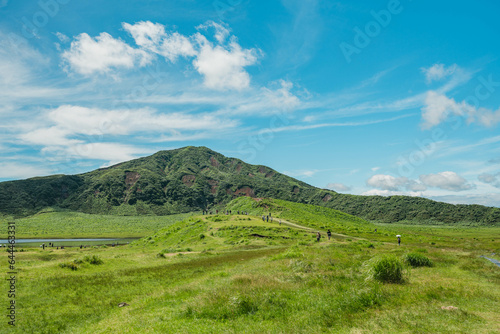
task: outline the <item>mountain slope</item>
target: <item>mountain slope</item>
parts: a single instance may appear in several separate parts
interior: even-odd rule
[[[474,205],[453,205],[416,197],[396,196],[387,197],[346,195],[327,190],[317,188],[277,172],[269,167],[248,164],[238,159],[226,157],[205,147],[186,147],[174,150],[158,152],[151,156],[137,159],[87,173],[71,176],[61,175],[0,183],[0,211],[5,214],[22,215],[30,214],[48,206],[55,206],[90,213],[101,213],[125,215],[152,214],[160,215],[201,210],[224,204],[240,196],[275,198],[294,202],[312,204],[329,207],[370,220],[392,222],[408,220],[431,223],[452,223],[461,222],[486,225],[500,224],[500,209]]]

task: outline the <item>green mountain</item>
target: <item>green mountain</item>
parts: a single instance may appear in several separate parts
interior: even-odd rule
[[[161,215],[210,209],[227,204],[235,198],[242,196],[261,198],[272,198],[333,208],[365,219],[387,222],[409,221],[423,223],[460,223],[486,225],[496,225],[500,223],[500,209],[475,205],[455,205],[437,202],[422,198],[402,196],[361,196],[340,194],[333,191],[317,188],[277,172],[266,166],[248,164],[238,159],[226,157],[205,147],[191,147],[162,151],[151,156],[137,159],[78,175],[57,175],[0,183],[0,213],[20,216],[34,213],[46,207],[55,207],[89,213],[103,213],[121,215],[131,215],[144,214]]]

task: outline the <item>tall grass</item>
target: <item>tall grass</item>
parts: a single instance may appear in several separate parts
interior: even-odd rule
[[[413,267],[421,267],[425,266],[428,267],[432,267],[433,265],[432,261],[426,256],[419,253],[407,253],[403,258],[404,262]]]
[[[372,278],[379,281],[386,283],[401,283],[405,282],[405,269],[403,264],[396,256],[392,255],[387,255],[377,259],[376,259],[370,263],[370,273]]]

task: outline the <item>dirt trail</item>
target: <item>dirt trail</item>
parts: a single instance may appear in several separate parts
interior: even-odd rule
[[[305,230],[311,232],[315,233],[318,232],[318,230],[293,223],[281,219],[281,223],[289,226]],[[364,238],[360,238],[346,235],[332,232],[332,236],[335,236],[343,238],[350,238],[356,240],[367,240]],[[326,233],[326,231],[320,229],[319,232]]]

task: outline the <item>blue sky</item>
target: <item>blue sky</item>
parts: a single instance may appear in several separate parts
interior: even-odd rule
[[[425,197],[452,203],[473,203],[500,206],[500,85],[499,2],[491,0],[476,5],[463,1],[255,1],[233,0],[197,1],[145,1],[129,4],[122,1],[82,1],[60,0],[22,1],[0,0],[0,181],[55,174],[75,174],[168,149],[190,145],[204,146],[250,163],[266,165],[318,187],[332,189],[342,193],[387,195],[400,194]]]

